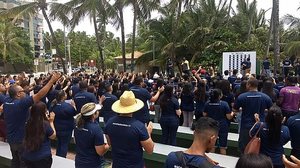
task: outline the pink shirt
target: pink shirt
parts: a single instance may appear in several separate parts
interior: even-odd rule
[[[289,111],[297,112],[299,108],[298,106],[300,99],[300,88],[296,86],[289,86],[282,88],[280,91],[280,97],[283,97],[283,101],[281,105],[282,110]]]

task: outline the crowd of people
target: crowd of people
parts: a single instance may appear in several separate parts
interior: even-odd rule
[[[9,143],[12,156],[11,168],[26,167],[30,168],[51,167],[52,163],[51,145],[50,140],[56,139],[56,156],[66,157],[73,132],[76,148],[75,167],[80,168],[102,168],[105,162],[103,155],[111,148],[113,168],[144,167],[143,152],[152,153],[155,145],[151,137],[153,127],[152,122],[159,122],[162,132],[162,138],[159,143],[176,146],[176,135],[179,126],[190,127],[194,132],[193,144],[185,151],[174,151],[169,154],[165,164],[165,168],[186,167],[219,167],[217,162],[209,158],[205,152],[215,152],[218,147],[221,154],[227,155],[228,137],[230,122],[239,122],[239,149],[241,156],[236,166],[238,168],[257,167],[292,168],[300,166],[300,141],[297,135],[300,131],[300,116],[299,112],[300,94],[298,78],[292,75],[288,75],[284,78],[280,76],[272,77],[268,75],[255,75],[245,71],[245,76],[240,76],[238,70],[226,71],[227,75],[211,74],[202,67],[191,71],[187,61],[185,61],[186,67],[184,74],[165,75],[158,73],[106,73],[98,71],[93,74],[89,74],[82,72],[76,72],[71,75],[62,75],[59,71],[34,77],[24,73],[14,76],[0,76],[0,134],[1,140]],[[260,155],[244,154],[245,147],[257,132],[261,139]],[[284,145],[291,140],[291,162],[284,155]],[[151,120],[149,110],[155,111],[154,121]],[[103,117],[104,127],[100,128],[99,117]]]

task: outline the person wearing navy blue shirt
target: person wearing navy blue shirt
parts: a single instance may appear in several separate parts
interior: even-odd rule
[[[282,88],[286,87],[285,86],[284,79],[282,76],[280,76],[277,78],[277,82],[274,86],[274,88],[278,90],[278,92],[280,92]]]
[[[274,168],[284,168],[284,166],[282,160],[282,155],[284,154],[284,150],[283,146],[290,140],[290,135],[289,130],[287,126],[282,125],[284,119],[281,110],[278,106],[275,105],[270,108],[266,117],[265,122],[259,122],[259,117],[257,116],[256,118],[257,122],[250,131],[251,136],[255,135],[258,130],[261,141],[260,152],[261,153],[271,158],[273,165]],[[262,128],[259,130],[260,126]]]
[[[77,93],[80,92],[79,83],[79,79],[78,78],[74,78],[72,81],[73,83],[71,87],[72,97],[73,99]]]
[[[103,168],[104,161],[103,156],[109,148],[108,144],[105,143],[104,138],[103,132],[99,124],[96,120],[98,117],[100,108],[102,107],[98,104],[92,103],[87,103],[82,107],[81,111],[76,120],[76,127],[74,131],[74,135],[76,146],[75,168]]]
[[[230,108],[227,102],[220,100],[223,95],[222,96],[222,91],[219,89],[214,89],[213,91],[212,89],[210,96],[210,100],[205,104],[203,112],[203,116],[206,116],[211,118],[219,122],[219,126],[218,141],[218,145],[215,145],[220,147],[220,153],[224,155],[226,155],[227,144],[227,140],[229,129],[229,121],[227,120],[231,120],[233,117],[233,113]],[[211,152],[215,152],[215,151],[214,147]]]
[[[164,88],[165,87],[160,87],[155,95],[155,96],[152,97],[150,93],[149,93],[147,89],[143,88],[142,87],[143,82],[143,78],[139,76],[134,78],[133,85],[130,89],[135,95],[136,98],[142,100],[144,104],[144,107],[135,113],[134,112],[133,117],[140,121],[144,123],[148,123],[150,121],[150,117],[147,101],[154,102],[157,100],[161,92],[163,92]]]
[[[113,111],[119,114],[119,116],[115,116],[108,121],[104,129],[107,139],[108,144],[110,144],[112,148],[112,157],[113,163],[112,168],[144,168],[143,153],[143,147],[146,153],[152,154],[154,147],[154,143],[151,138],[152,129],[153,127],[150,121],[146,129],[145,124],[134,118],[132,114],[136,112],[144,106],[143,102],[140,100],[135,98],[133,91],[125,91],[122,95],[119,100],[115,102],[112,106]]]
[[[292,155],[298,158],[300,158],[300,126],[300,113],[297,114],[293,116],[288,119],[286,124],[288,127],[290,131],[291,141],[291,145],[292,149],[291,154]]]
[[[234,68],[233,73],[232,75],[228,77],[228,81],[229,81],[232,87],[233,88],[234,88],[233,85],[237,78],[237,75],[238,71],[239,70],[235,69]]]
[[[170,85],[166,85],[165,88],[164,92],[160,98],[159,100],[159,104],[161,108],[162,113],[161,114],[160,124],[162,129],[162,143],[175,146],[176,144],[176,136],[177,130],[179,126],[179,116],[181,115],[181,111],[179,108],[179,104],[178,100],[174,97],[173,92],[173,87]]]
[[[49,116],[46,115],[47,109],[46,105],[42,102],[36,102],[32,107],[30,113],[30,117],[26,123],[24,143],[24,151],[22,157],[25,163],[28,168],[51,168],[52,162],[52,157],[51,150],[50,139],[54,140],[56,136],[55,128],[54,123],[55,114],[51,112]]]
[[[192,85],[190,83],[186,83],[183,85],[183,89],[182,92],[180,96],[181,100],[180,109],[182,110],[183,114],[183,120],[184,118],[183,126],[190,127],[192,126],[193,119],[194,113],[194,94],[192,90]]]
[[[56,130],[57,141],[56,148],[56,155],[62,157],[66,157],[68,149],[69,144],[72,136],[72,134],[74,127],[74,117],[77,113],[74,107],[70,104],[65,102],[67,95],[64,90],[60,90],[57,94],[55,99],[51,104],[49,111],[54,112],[55,114],[55,118],[54,123]]]
[[[108,120],[114,116],[118,115],[111,109],[112,104],[119,99],[114,95],[112,94],[113,90],[112,85],[110,83],[106,83],[105,86],[105,88],[106,92],[101,96],[100,100],[100,104],[103,105],[101,111],[101,115],[102,115],[104,119],[104,123],[107,123]]]
[[[242,108],[241,124],[240,128],[239,137],[239,148],[242,153],[244,152],[245,147],[248,143],[250,141],[249,132],[249,131],[254,124],[255,122],[254,114],[259,114],[260,119],[263,123],[265,120],[265,111],[269,109],[272,105],[273,104],[271,98],[265,94],[260,92],[259,93],[257,89],[258,85],[258,80],[252,78],[247,81],[246,87],[248,91],[248,92],[243,93],[238,96],[234,104],[233,109],[234,112],[239,112],[240,108]]]
[[[74,100],[76,107],[77,112],[79,113],[81,110],[82,106],[86,104],[87,103],[97,103],[97,101],[96,96],[92,93],[87,92],[88,85],[86,81],[80,81],[79,83],[80,91],[81,92],[79,92],[75,95]]]
[[[5,86],[1,83],[0,84],[0,109],[1,107],[0,114],[0,141],[5,141],[6,139],[6,128],[4,120],[4,115],[2,115],[3,113],[3,106],[2,106],[5,101],[6,95],[6,90]]]
[[[269,57],[265,57],[267,58],[263,61],[262,66],[263,64],[264,73],[268,76],[266,77],[270,77],[271,76],[270,65]]]
[[[206,92],[205,84],[204,80],[200,80],[198,83],[197,88],[194,92],[195,97],[194,99],[196,103],[195,108],[195,120],[197,120],[202,117],[203,117],[203,113],[204,107],[205,104],[208,99],[209,95]]]
[[[32,96],[26,96],[26,95],[22,87],[15,85],[10,86],[8,91],[9,95],[5,100],[3,107],[4,119],[6,124],[7,130],[7,142],[9,143],[12,156],[11,167],[14,168],[25,167],[24,163],[21,159],[21,154],[23,150],[22,143],[24,138],[25,130],[25,124],[28,118],[29,114],[29,109],[34,103],[38,102],[41,98],[45,96],[49,90],[53,85],[60,77],[60,73],[54,72],[52,76],[48,83],[36,94]]]
[[[211,150],[214,146],[218,136],[219,126],[218,127],[218,122],[210,118],[206,117],[202,117],[193,124],[192,129],[194,132],[194,137],[192,145],[185,151],[173,152],[169,153],[165,162],[165,168],[186,167],[192,166],[195,167],[200,167],[203,165],[207,165],[207,164],[212,168],[220,168],[220,166],[216,165],[216,162],[212,161],[206,154],[207,151],[211,151]]]

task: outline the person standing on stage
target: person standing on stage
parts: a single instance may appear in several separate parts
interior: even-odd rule
[[[171,59],[169,58],[167,61],[167,73],[168,77],[171,77],[169,78],[174,77],[174,72],[173,63]]]
[[[291,66],[291,62],[289,58],[287,56],[283,62],[283,71],[284,77],[287,77],[289,73],[289,69]]]
[[[262,73],[264,73],[268,76],[266,77],[270,77],[271,76],[270,65],[269,57],[265,57],[267,58],[263,61],[263,64],[262,62],[264,72]]]
[[[190,71],[189,62],[184,56],[183,58],[183,62],[181,63],[182,67],[182,69],[183,73],[189,76],[190,76]]]

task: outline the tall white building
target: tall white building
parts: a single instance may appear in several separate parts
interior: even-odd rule
[[[27,31],[29,32],[30,42],[31,40],[31,45],[34,50],[34,53],[35,57],[39,57],[42,53],[44,53],[43,31],[43,16],[40,14],[38,14],[30,18],[28,18],[24,17],[19,26],[23,28]],[[18,0],[0,0],[0,11],[3,10],[11,9],[12,8],[23,4],[26,3],[26,2]]]

